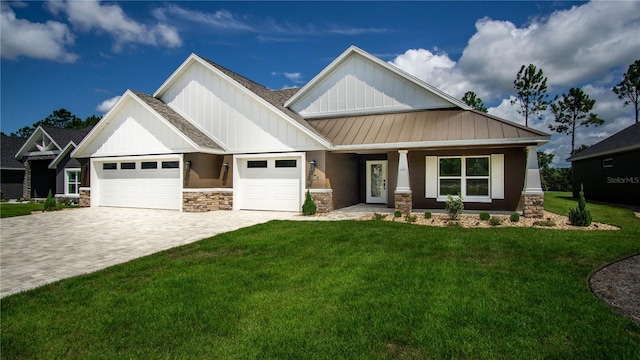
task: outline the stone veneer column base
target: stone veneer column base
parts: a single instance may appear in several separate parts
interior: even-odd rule
[[[523,212],[523,216],[530,218],[544,218],[544,206],[543,208],[544,200],[544,195],[536,194],[522,194]]]
[[[81,188],[80,190],[79,188],[79,197],[78,204],[80,208],[89,207],[91,206],[91,198],[90,200],[91,195],[91,191],[92,190],[84,188],[86,189]]]
[[[326,213],[334,211],[332,196],[332,191],[318,191],[310,190],[310,194],[316,205],[316,209],[317,213]],[[305,194],[306,197],[306,191]]]
[[[399,211],[404,214],[409,214],[412,210],[412,192],[404,192],[400,193],[396,192],[395,195],[395,210]]]
[[[203,190],[201,191],[183,191],[183,203],[182,210],[186,212],[202,212],[222,210],[232,210],[233,204],[233,192],[224,190]]]

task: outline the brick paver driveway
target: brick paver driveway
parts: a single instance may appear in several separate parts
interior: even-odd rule
[[[275,219],[291,219],[296,217],[295,213],[247,211],[221,211],[201,213],[190,213],[162,210],[111,208],[85,208],[1,219],[0,226],[0,297],[37,287],[58,280],[94,271],[139,257],[177,246],[189,243],[220,233],[230,231]]]

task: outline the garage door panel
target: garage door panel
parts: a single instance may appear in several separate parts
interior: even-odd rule
[[[239,192],[240,197],[239,202],[241,209],[262,210],[295,211],[300,211],[301,197],[301,176],[300,169],[301,159],[296,157],[297,167],[275,168],[275,159],[268,159],[266,168],[247,168],[247,162],[253,160],[265,160],[257,158],[239,161],[239,173],[240,177]],[[295,159],[289,157],[281,159]]]

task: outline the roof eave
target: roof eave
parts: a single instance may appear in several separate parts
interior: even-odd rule
[[[56,169],[59,164],[66,155],[74,149],[76,148],[76,144],[72,141],[70,141],[49,165],[48,168],[51,169]]]
[[[582,155],[581,157],[580,153],[571,157],[567,158],[566,161],[570,162],[582,160],[603,156],[624,152],[640,149],[640,143],[634,144],[627,146],[609,150],[605,151],[597,152],[592,154]]]
[[[550,137],[529,137],[525,138],[486,139],[462,140],[426,141],[390,143],[363,144],[351,145],[337,145],[333,146],[332,150],[339,151],[345,151],[352,150],[356,151],[365,150],[385,150],[400,149],[423,148],[457,148],[464,147],[487,146],[527,145],[533,145],[540,146],[550,141]]]

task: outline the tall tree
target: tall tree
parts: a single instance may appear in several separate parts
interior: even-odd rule
[[[60,128],[74,128],[82,123],[82,120],[67,110],[63,108],[55,110],[45,119],[38,123],[38,125],[48,125]]]
[[[514,87],[516,90],[516,99],[511,100],[512,105],[517,103],[520,107],[519,113],[525,117],[525,126],[528,126],[528,120],[530,116],[538,115],[545,110],[549,104],[547,90],[547,77],[544,76],[542,69],[537,69],[535,65],[529,64],[528,66],[522,65],[514,82]]]
[[[624,99],[624,106],[628,105],[633,103],[635,112],[635,123],[638,123],[640,90],[640,58],[630,65],[626,73],[623,74],[623,80],[611,89],[616,95],[617,93],[619,99]]]
[[[92,115],[88,117],[87,117],[82,124],[83,125],[79,128],[77,129],[85,128],[87,127],[96,125],[101,119],[102,117],[100,116]]]
[[[479,111],[486,113],[488,112],[488,110],[484,105],[482,99],[478,97],[476,93],[472,91],[467,91],[464,95],[462,99],[466,104],[470,106]]]
[[[590,99],[588,95],[578,88],[571,88],[568,94],[562,94],[562,99],[558,100],[556,95],[557,102],[551,104],[552,111],[555,117],[555,126],[550,124],[548,128],[561,134],[566,134],[571,136],[571,155],[574,155],[576,151],[575,144],[575,134],[577,129],[581,127],[598,126],[603,124],[604,120],[600,119],[596,114],[591,112],[595,104],[595,99]]]

